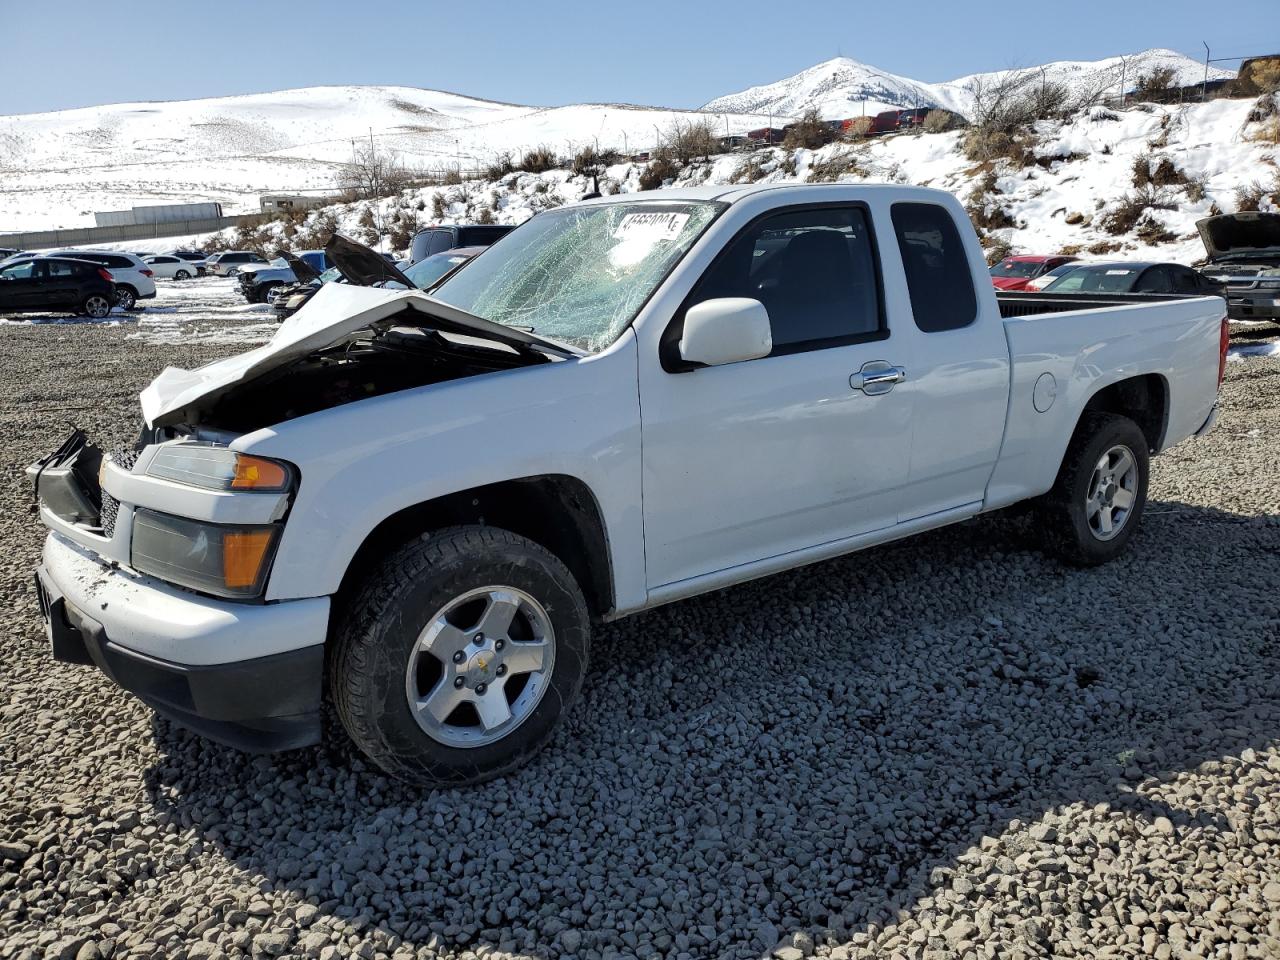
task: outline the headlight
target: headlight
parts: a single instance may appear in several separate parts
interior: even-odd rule
[[[262,594],[280,526],[233,526],[203,523],[139,508],[135,513],[132,531],[131,565],[139,571],[201,592],[234,599],[252,598]]]
[[[147,469],[147,475],[213,490],[236,491],[282,492],[291,486],[294,472],[288,463],[237,453],[226,447],[206,442],[184,442],[161,446]]]
[[[1267,288],[1280,288],[1280,277],[1275,278],[1264,278],[1259,280],[1259,286]]]

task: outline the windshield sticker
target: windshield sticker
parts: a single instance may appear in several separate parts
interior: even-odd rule
[[[684,228],[689,219],[689,213],[663,212],[625,214],[613,232],[613,239],[626,240],[642,238],[649,243],[676,239]]]
[[[1125,269],[1110,269],[1106,271],[1106,275],[1111,276],[1125,276],[1132,272],[1132,271]]]

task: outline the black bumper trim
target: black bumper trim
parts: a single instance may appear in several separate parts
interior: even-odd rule
[[[96,665],[112,682],[135,696],[172,721],[206,737],[247,752],[278,752],[317,744],[321,738],[320,707],[324,657],[322,644],[250,660],[214,665],[182,665],[149,657],[110,642],[103,625],[72,605],[53,588],[43,569],[36,575],[41,608],[47,617],[54,660],[71,663]]]

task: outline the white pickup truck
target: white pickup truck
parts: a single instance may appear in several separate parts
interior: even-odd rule
[[[1150,456],[1211,427],[1225,352],[1225,304],[1219,297],[1078,299],[995,294],[965,211],[951,194],[899,185],[719,186],[607,197],[540,214],[426,292],[327,285],[265,345],[192,371],[166,369],[141,395],[145,426],[136,448],[104,454],[78,433],[31,469],[49,532],[37,578],[55,659],[91,664],[175,721],[245,749],[287,749],[317,742],[326,698],[355,744],[387,772],[420,784],[469,783],[513,769],[545,743],[583,684],[592,624],[1033,500],[1047,549],[1078,565],[1106,562],[1127,548],[1142,519]]]

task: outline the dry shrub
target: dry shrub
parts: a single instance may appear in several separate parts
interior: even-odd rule
[[[1158,220],[1148,212],[1144,214],[1138,222],[1134,231],[1137,238],[1148,245],[1157,245],[1163,243],[1171,242],[1176,239],[1176,234],[1170,231]]]
[[[1169,67],[1158,67],[1138,76],[1134,97],[1141,101],[1157,100],[1174,86],[1174,81],[1176,77],[1175,71]]]
[[[1237,212],[1245,212],[1258,211],[1263,198],[1267,196],[1268,191],[1263,184],[1256,180],[1236,188],[1235,199],[1237,207]]]
[[[1273,117],[1264,121],[1246,135],[1246,139],[1252,142],[1276,145],[1280,143],[1280,117]]]
[[[980,201],[973,201],[966,207],[966,211],[977,230],[982,233],[1016,226],[1016,222],[1007,209],[997,201],[984,199]]]
[[[730,177],[730,182],[737,184],[747,184],[757,182],[765,177],[768,172],[758,156],[752,155],[744,160],[734,171]]]
[[[494,209],[486,203],[476,208],[474,216],[474,222],[478,224],[492,224],[495,222]]]
[[[1085,248],[1080,244],[1069,244],[1064,246],[1058,251],[1058,255],[1063,256],[1078,256],[1080,252]]]
[[[1168,157],[1162,157],[1153,168],[1149,159],[1144,156],[1135,158],[1133,169],[1133,184],[1136,188],[1176,186],[1185,185],[1189,180],[1174,164]]]
[[[445,194],[438,190],[432,197],[432,213],[435,220],[441,220],[446,217],[448,209],[448,201]]]
[[[947,110],[933,109],[926,114],[923,124],[923,130],[927,133],[942,133],[958,128],[962,122],[957,115]]]
[[[622,159],[618,151],[610,149],[599,150],[594,146],[586,146],[577,152],[572,159],[571,168],[574,174],[580,176],[600,175],[607,167],[617,163]]]
[[[1152,186],[1146,186],[1122,197],[1113,208],[1102,215],[1098,222],[1100,226],[1106,233],[1116,236],[1128,233],[1134,229],[1144,214],[1153,209],[1172,209],[1176,206],[1163,191]]]
[[[867,171],[862,162],[862,156],[855,150],[839,149],[826,158],[815,162],[811,165],[809,178],[810,182],[834,182],[847,175],[867,176]]]
[[[657,158],[665,158],[680,164],[687,164],[698,158],[706,158],[725,151],[711,126],[710,121],[705,120],[683,124],[677,120],[672,123],[665,136],[665,142],[661,144],[656,153]]]
[[[448,186],[460,185],[463,181],[461,170],[456,164],[443,169],[438,176],[438,180],[440,184]]]
[[[800,120],[788,126],[783,143],[784,148],[791,150],[802,148],[817,149],[831,142],[835,137],[835,131],[821,119],[816,109],[811,108],[805,112]]]
[[[1258,58],[1242,64],[1240,74],[1233,83],[1237,95],[1247,96],[1280,92],[1280,57],[1273,56]]]
[[[845,130],[845,135],[848,139],[855,140],[859,140],[864,139],[870,135],[874,125],[874,119],[870,117],[857,117],[850,121],[848,126]]]
[[[1186,195],[1189,201],[1196,203],[1203,201],[1207,194],[1208,178],[1206,174],[1199,175],[1186,178],[1185,187]]]
[[[553,150],[545,145],[540,145],[525,152],[521,158],[517,168],[530,173],[541,173],[558,167],[558,160]]]
[[[1012,253],[1012,247],[1010,243],[1002,238],[994,238],[985,249],[986,261],[989,267],[993,266],[1003,260]]]
[[[492,163],[483,168],[482,174],[484,179],[496,181],[515,171],[514,159],[510,152],[503,152],[498,155]]]
[[[1088,253],[1095,256],[1104,256],[1118,251],[1123,248],[1123,244],[1113,241],[1099,241],[1086,248]]]
[[[658,189],[664,186],[667,181],[676,179],[680,172],[680,167],[668,157],[658,156],[647,165],[641,172],[639,176],[639,188],[643,191]]]

